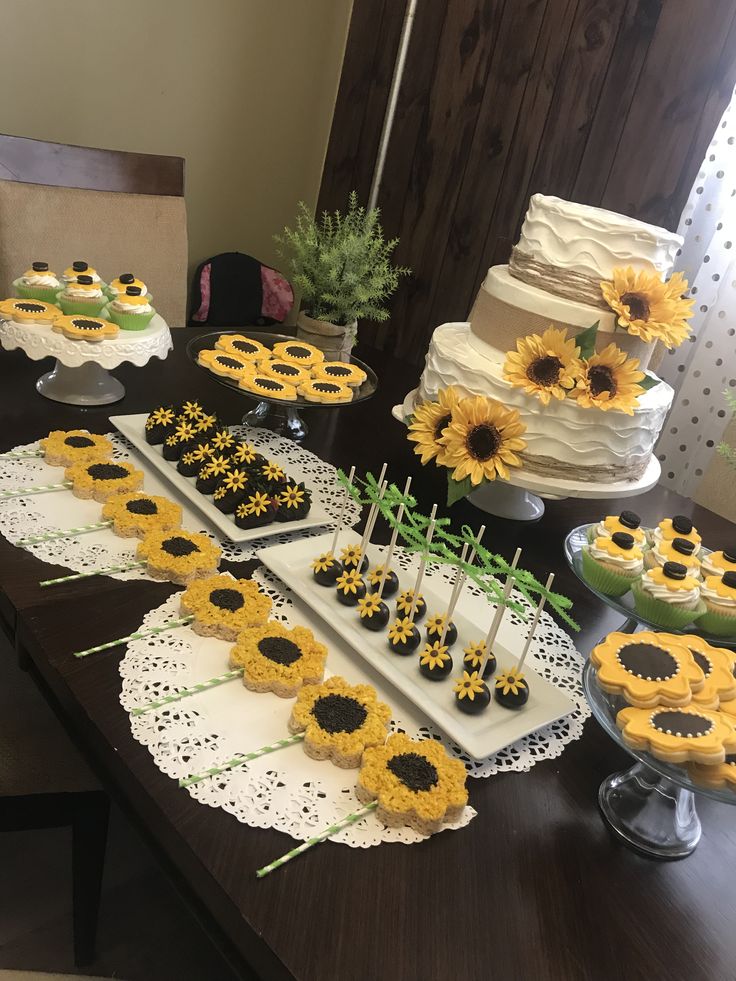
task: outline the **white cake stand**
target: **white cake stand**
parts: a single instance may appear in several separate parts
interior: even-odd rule
[[[164,360],[173,346],[169,327],[160,315],[156,314],[145,329],[138,331],[120,331],[116,337],[97,342],[70,340],[46,326],[23,325],[9,320],[0,321],[0,342],[6,350],[22,349],[32,361],[54,356],[56,366],[37,380],[36,389],[45,397],[58,402],[84,406],[109,404],[121,400],[125,394],[125,387],[108,372],[126,361],[142,367],[154,356]]]
[[[661,472],[661,466],[656,457],[652,456],[643,475],[637,481],[621,481],[606,483],[595,483],[537,475],[523,469],[511,473],[507,481],[498,480],[484,484],[469,494],[467,499],[482,511],[499,517],[521,521],[536,521],[543,515],[545,508],[543,499],[556,500],[567,498],[603,499],[631,497],[644,493],[657,483]],[[404,420],[402,406],[397,404],[392,411],[393,417],[403,424]]]

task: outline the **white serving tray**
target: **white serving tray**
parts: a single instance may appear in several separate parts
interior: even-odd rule
[[[458,629],[458,639],[451,651],[454,663],[452,675],[442,681],[430,681],[418,672],[418,655],[398,656],[388,650],[387,630],[375,633],[360,626],[357,608],[344,606],[337,601],[334,589],[319,585],[312,576],[311,561],[331,545],[331,536],[327,535],[259,549],[259,558],[345,641],[354,655],[365,660],[462,748],[476,759],[486,758],[526,735],[570,713],[576,707],[566,694],[533,671],[531,653],[524,665],[524,673],[530,685],[530,696],[525,706],[517,711],[503,708],[494,702],[480,715],[467,715],[458,710],[453,691],[454,681],[461,675],[463,650],[470,642],[482,640],[486,635],[493,610],[482,597],[465,588],[452,618]],[[498,663],[497,673],[516,664],[526,633],[526,626],[514,626],[507,615],[494,645]],[[450,588],[437,570],[429,566],[421,589],[430,614],[446,610]],[[412,587],[417,571],[417,558],[411,557],[406,570],[397,568],[401,589]],[[383,549],[372,545],[368,551],[372,566],[379,564]],[[395,596],[387,601],[393,620],[395,612]],[[419,625],[423,641],[426,636],[423,620]],[[343,532],[343,545],[348,540]]]
[[[305,482],[312,492],[312,505],[308,516],[301,520],[286,522],[276,522],[256,528],[242,529],[237,526],[232,517],[221,512],[214,504],[211,496],[202,494],[195,488],[195,478],[182,476],[176,469],[176,462],[164,460],[161,446],[152,446],[145,440],[145,423],[148,413],[111,416],[110,421],[118,430],[153,467],[160,474],[174,487],[190,506],[207,519],[210,525],[219,532],[221,537],[239,543],[326,525],[332,521],[321,500],[319,488],[311,485],[308,477],[294,461],[283,454],[273,451],[272,458],[283,466],[288,475],[298,482]]]

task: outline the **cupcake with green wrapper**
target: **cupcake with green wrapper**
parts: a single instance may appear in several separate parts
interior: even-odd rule
[[[624,510],[618,515],[609,515],[596,524],[591,524],[588,528],[587,536],[590,544],[598,537],[610,537],[617,532],[627,533],[632,536],[636,545],[641,549],[647,546],[646,532],[641,528],[641,518],[637,513],[630,510]]]
[[[617,531],[610,537],[601,536],[582,548],[582,569],[584,578],[594,588],[605,595],[620,596],[628,592],[634,582],[643,574],[643,554],[641,549],[635,542],[633,535],[627,532]]]
[[[88,315],[94,317],[98,315],[106,304],[107,300],[100,283],[95,283],[91,276],[83,273],[78,275],[75,281],[68,282],[63,290],[57,294],[59,304],[65,315]]]
[[[19,297],[26,299],[35,299],[50,303],[56,303],[56,295],[61,288],[61,284],[55,273],[49,269],[48,263],[44,261],[34,261],[29,269],[25,271],[23,275],[14,281],[13,285]]]
[[[681,563],[669,561],[662,566],[645,571],[641,578],[632,585],[635,607],[638,613],[651,623],[665,628],[682,629],[695,621],[700,627],[700,620],[705,612],[705,605],[700,598],[700,587],[698,581],[687,573],[686,567]]]
[[[146,296],[142,294],[140,286],[127,286],[124,293],[119,294],[116,299],[110,301],[108,305],[108,314],[110,320],[124,330],[136,331],[145,329],[155,314],[154,308],[150,305]]]
[[[153,298],[149,292],[146,284],[132,273],[127,272],[121,274],[110,282],[105,288],[105,292],[111,300],[116,299],[119,295],[124,294],[129,286],[134,286],[139,288],[142,296],[147,297],[149,304]]]
[[[715,575],[706,577],[705,581],[701,586],[701,598],[705,606],[706,611],[698,622],[698,627],[706,633],[721,637],[732,636],[736,635],[736,571],[726,571],[721,576]]]

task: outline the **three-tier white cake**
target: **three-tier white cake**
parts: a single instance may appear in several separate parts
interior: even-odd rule
[[[663,229],[618,214],[537,194],[532,197],[518,244],[514,247],[509,264],[489,269],[467,322],[446,323],[434,330],[419,386],[405,397],[404,414],[409,416],[418,402],[435,399],[439,391],[453,384],[464,393],[488,395],[518,410],[526,428],[527,449],[522,455],[525,468],[539,474],[592,482],[635,481],[644,473],[673,397],[673,390],[663,381],[641,395],[632,416],[614,409],[583,408],[570,398],[545,404],[504,379],[503,367],[507,352],[514,349],[519,338],[544,331],[550,325],[566,329],[570,337],[599,322],[597,350],[613,342],[646,368],[655,347],[617,327],[616,316],[601,296],[600,281],[611,279],[615,268],[655,271],[662,279],[670,274],[682,237]]]

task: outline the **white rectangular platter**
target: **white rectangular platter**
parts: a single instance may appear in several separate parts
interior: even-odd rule
[[[442,681],[429,681],[418,671],[418,655],[398,656],[388,650],[387,631],[373,632],[361,627],[356,608],[344,606],[337,601],[334,589],[321,586],[312,578],[311,561],[331,545],[330,535],[259,549],[259,557],[298,597],[322,618],[347,644],[355,656],[366,661],[463,749],[476,759],[486,758],[526,735],[568,714],[576,707],[565,693],[535,673],[528,657],[523,670],[530,687],[529,701],[518,711],[504,709],[494,702],[480,715],[466,715],[457,708],[452,685],[462,671],[462,651],[470,642],[482,640],[487,632],[493,610],[484,598],[464,589],[453,618],[458,630],[458,639],[451,652],[455,664],[451,675]],[[516,627],[506,619],[500,629],[494,649],[499,671],[514,665],[524,642],[526,626]],[[446,610],[450,588],[438,571],[428,569],[421,589],[430,614]],[[410,558],[405,569],[396,568],[401,589],[412,587],[416,575],[417,559]],[[372,545],[369,550],[371,565],[379,564],[382,549]],[[393,598],[387,602],[393,618],[396,612]]]
[[[300,467],[283,454],[273,452],[273,459],[281,465],[290,477],[299,482],[305,481],[313,494],[311,508],[308,516],[301,520],[286,522],[277,522],[257,528],[241,529],[235,523],[231,515],[223,514],[214,504],[211,496],[201,494],[195,487],[195,478],[186,477],[177,472],[176,463],[163,459],[161,446],[152,446],[145,440],[145,429],[146,413],[119,416],[110,416],[111,422],[147,462],[174,487],[190,506],[207,519],[210,525],[224,538],[237,543],[260,539],[292,531],[298,531],[329,524],[331,520],[320,497],[320,490],[309,483],[309,478],[302,472]]]

